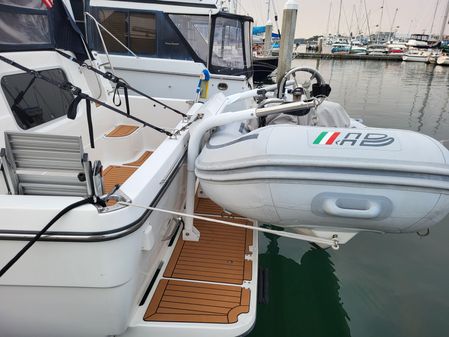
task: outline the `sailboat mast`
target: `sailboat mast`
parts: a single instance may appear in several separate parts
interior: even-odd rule
[[[344,0],[340,0],[339,13],[338,19],[337,30],[337,36],[341,35],[340,34],[340,23],[341,19],[342,5],[342,1]]]
[[[448,24],[449,8],[449,0],[448,1],[446,8],[445,14],[442,25],[439,38],[439,41],[442,41],[443,39],[445,29],[447,24]]]
[[[280,39],[281,35],[281,32],[279,26],[278,18],[278,14],[276,6],[275,1],[272,2],[273,7],[274,15],[275,22],[279,37]]]
[[[381,30],[382,21],[383,17],[383,13],[384,5],[385,0],[382,1],[381,12],[379,24],[377,38],[377,43],[379,43],[379,38]]]
[[[267,23],[270,22],[270,0],[267,0],[267,19],[266,21]]]
[[[432,34],[434,25],[434,22],[436,17],[437,11],[439,4],[439,0],[437,0],[435,8],[433,17],[429,33],[430,37],[430,39],[432,38]]]
[[[366,1],[367,0],[364,0],[365,13],[366,17],[367,27],[368,33],[368,37],[369,41],[371,40],[371,36],[369,20],[369,14],[367,10]]]
[[[392,22],[389,34],[389,40],[391,40],[394,34],[393,33],[394,24],[396,19],[397,15],[399,9],[397,8],[396,8],[394,16]]]
[[[330,3],[328,17],[326,31],[326,36],[330,35],[329,34],[329,29],[330,21],[332,6],[332,0]]]

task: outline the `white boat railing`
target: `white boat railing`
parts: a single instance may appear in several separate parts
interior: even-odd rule
[[[138,59],[140,57],[136,54],[129,48],[124,44],[112,33],[105,27],[100,23],[98,21],[94,16],[87,12],[84,13],[84,14],[86,18],[87,18],[91,19],[94,23],[95,25],[101,40],[108,62],[101,65],[103,66],[107,64],[111,67],[112,72],[114,73],[114,68],[111,60],[109,54],[103,35],[102,30],[105,32],[124,48],[136,58]]]

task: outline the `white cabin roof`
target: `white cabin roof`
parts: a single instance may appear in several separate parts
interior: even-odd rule
[[[210,10],[215,15],[220,9],[220,2],[217,0],[127,0],[123,1],[117,0],[90,0],[90,6],[95,7],[103,7],[146,10],[152,10],[161,11],[167,13],[197,14],[209,14]]]

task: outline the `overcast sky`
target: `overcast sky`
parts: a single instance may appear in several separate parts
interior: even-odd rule
[[[398,7],[397,17],[394,23],[395,30],[402,34],[430,32],[435,9],[438,1],[438,7],[432,31],[435,34],[439,34],[441,28],[446,7],[449,0],[385,0],[381,27],[381,31],[389,31],[392,25],[395,12]],[[332,4],[329,26],[329,33],[333,34],[337,32],[338,15],[340,0],[298,0],[299,8],[296,37],[308,37],[318,34],[325,34],[327,29],[329,10]],[[340,23],[340,34],[347,34],[350,30],[355,34],[357,30],[357,21],[363,31],[367,32],[365,9],[363,0],[343,0],[342,12]],[[254,17],[256,25],[265,25],[267,16],[267,0],[238,0],[240,13]],[[371,33],[377,32],[381,17],[382,0],[366,0]],[[281,28],[282,13],[286,0],[272,0],[275,4],[279,18]],[[270,7],[271,19],[274,25],[273,5]],[[449,25],[446,24],[445,33],[449,35]]]

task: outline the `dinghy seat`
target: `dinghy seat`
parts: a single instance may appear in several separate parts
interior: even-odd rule
[[[350,118],[348,114],[340,104],[327,101],[325,101],[316,108],[312,108],[310,112],[304,116],[296,116],[282,113],[282,114],[267,116],[266,121],[266,125],[291,124],[309,126],[313,125],[323,127],[347,128],[350,127]],[[316,122],[312,121],[316,118]]]
[[[101,162],[97,161],[92,165],[83,149],[81,137],[28,133],[5,132],[5,148],[1,149],[0,157],[1,165],[10,194],[19,195],[77,196],[84,197],[103,194]]]

